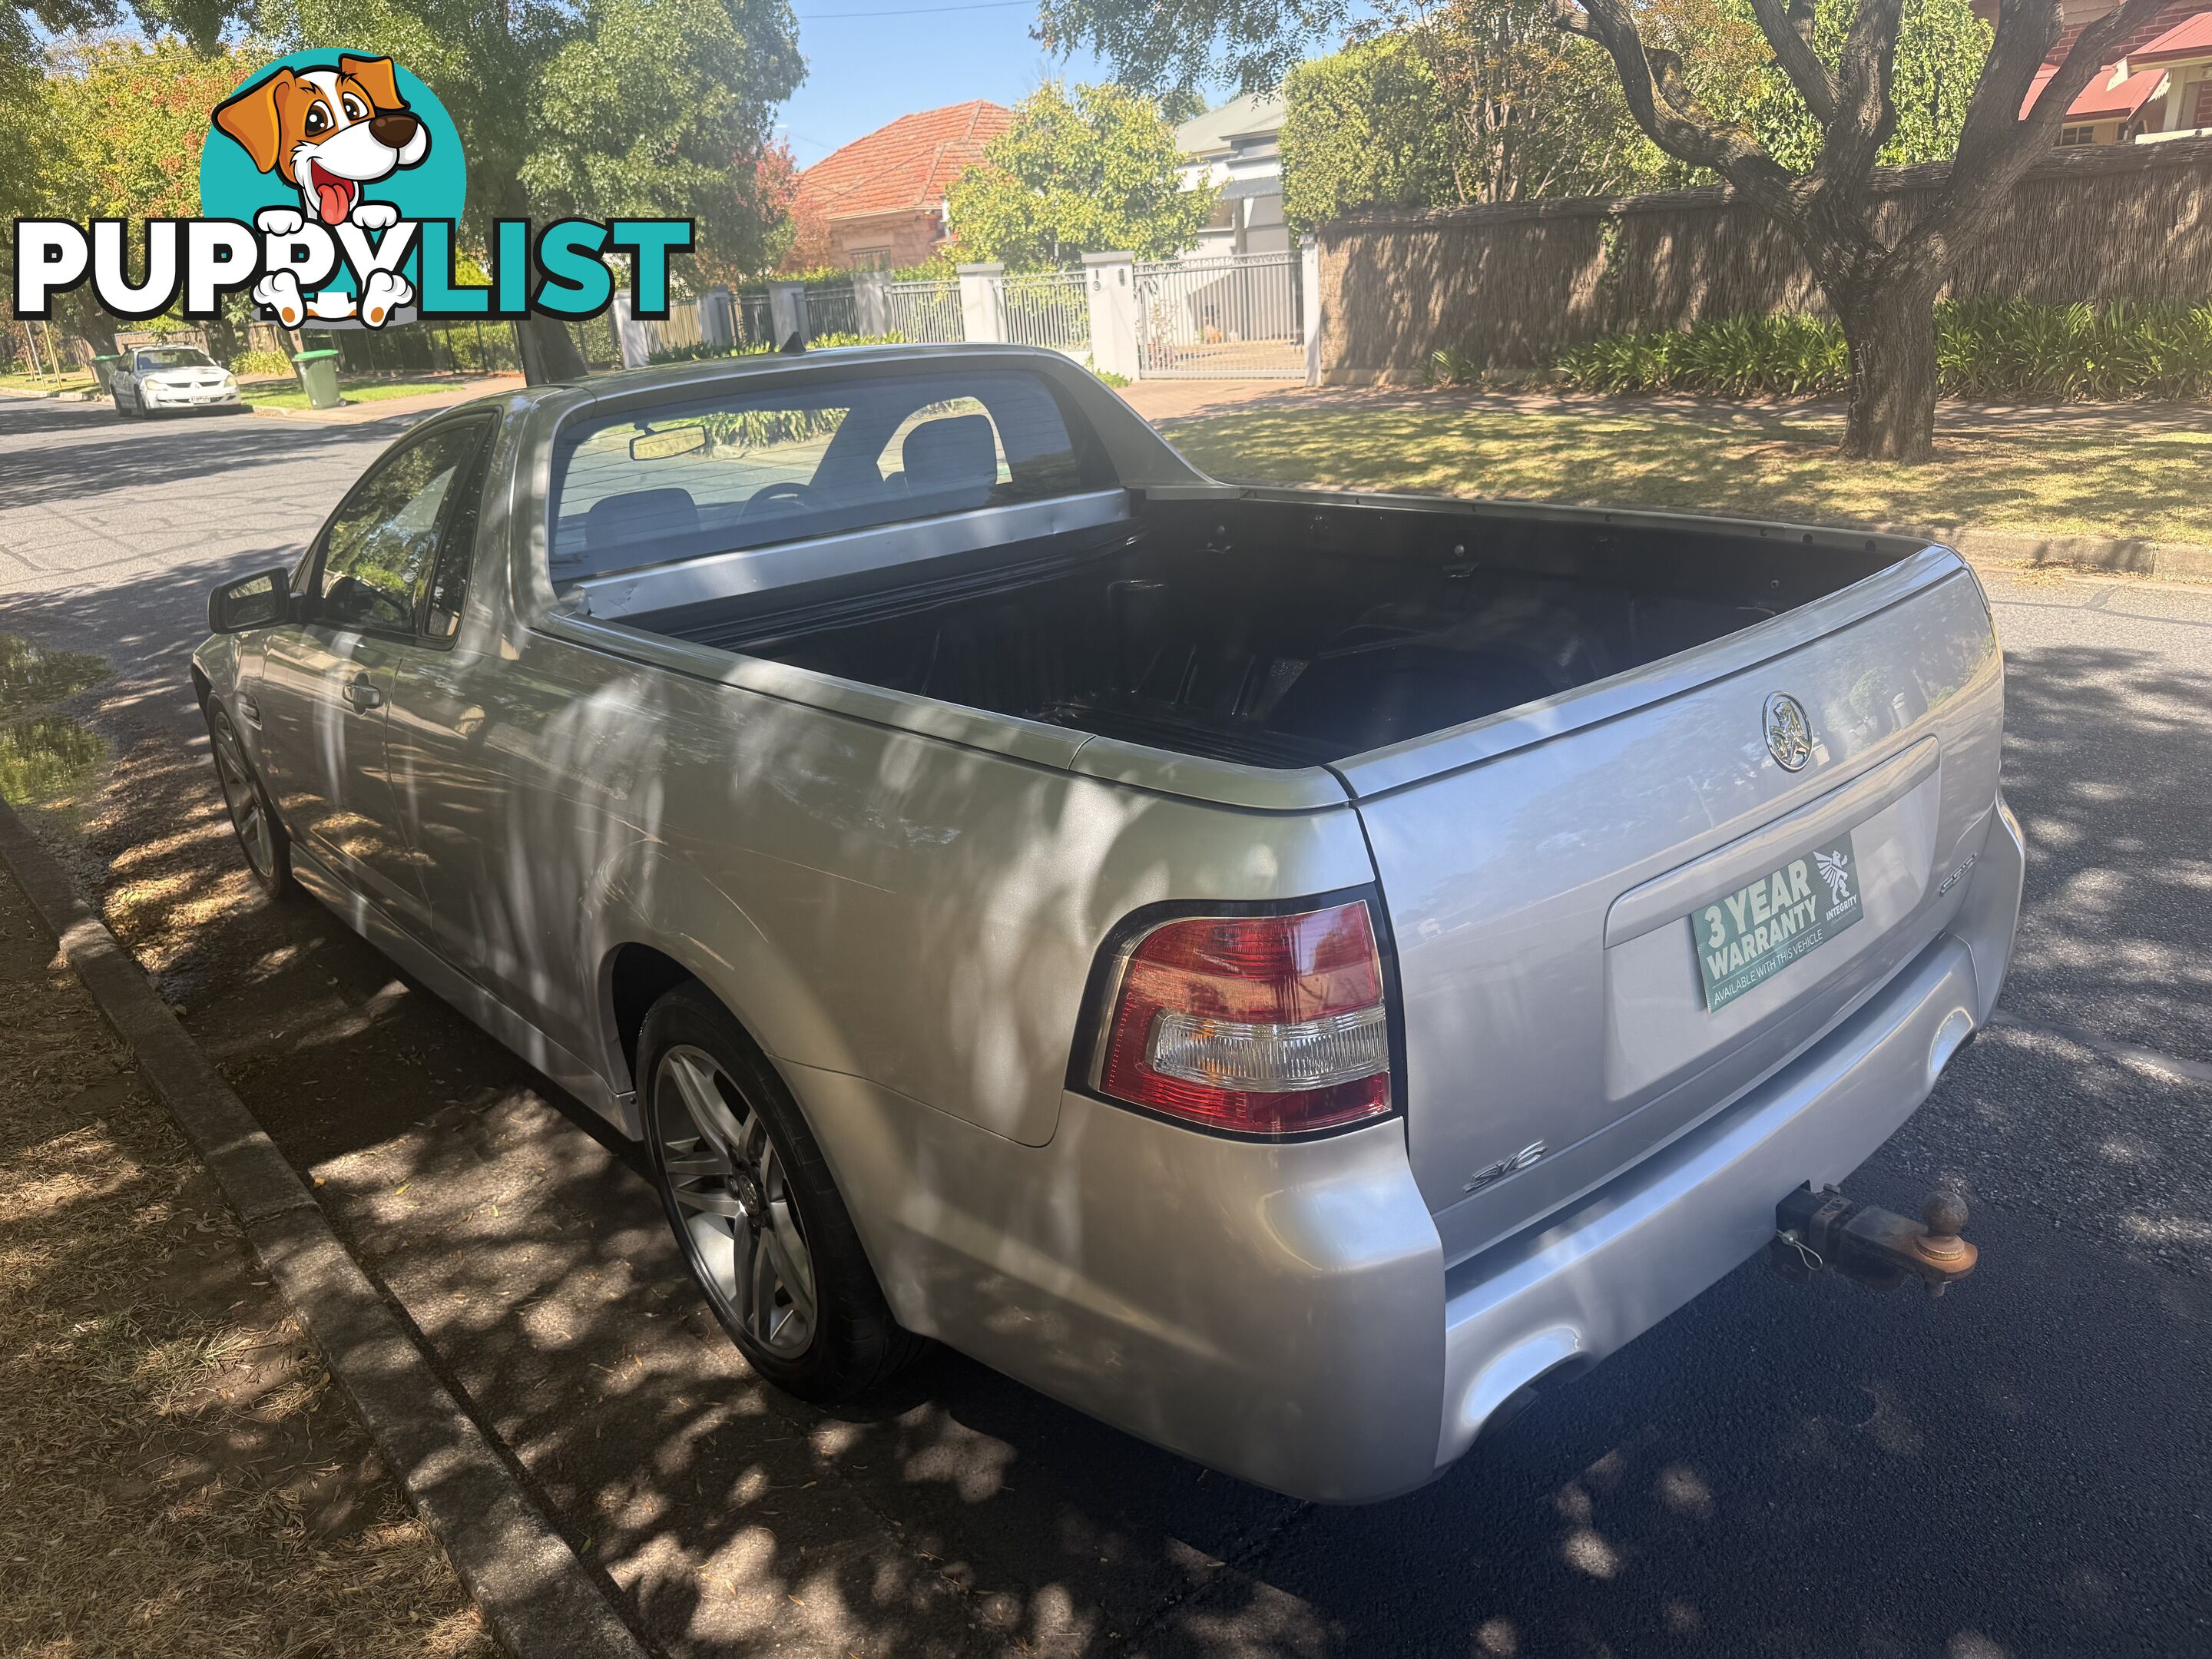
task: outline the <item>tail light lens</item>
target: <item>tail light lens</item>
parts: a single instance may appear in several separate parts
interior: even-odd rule
[[[1390,1113],[1393,1104],[1385,982],[1371,920],[1364,900],[1293,915],[1182,918],[1165,922],[1140,936],[1123,959],[1103,1030],[1095,1076],[1098,1091],[1112,1098],[1218,1129],[1277,1136],[1340,1127]]]

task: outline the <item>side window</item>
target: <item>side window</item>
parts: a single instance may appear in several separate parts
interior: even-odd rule
[[[486,428],[479,422],[443,428],[382,462],[344,501],[325,538],[319,586],[319,621],[335,625],[413,632],[416,599],[437,550],[440,531],[459,483],[468,471]]]

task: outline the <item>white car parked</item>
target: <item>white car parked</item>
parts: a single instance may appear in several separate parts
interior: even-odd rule
[[[118,413],[142,416],[161,410],[219,405],[238,407],[240,404],[238,386],[232,374],[198,348],[186,346],[139,347],[126,354],[111,376],[111,390]]]

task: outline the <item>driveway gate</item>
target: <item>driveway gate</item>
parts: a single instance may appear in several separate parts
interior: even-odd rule
[[[1135,268],[1140,378],[1304,379],[1306,373],[1299,254],[1288,252],[1139,264]]]

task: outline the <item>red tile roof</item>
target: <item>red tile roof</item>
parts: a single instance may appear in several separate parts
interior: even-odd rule
[[[2156,65],[2136,72],[2112,85],[2115,65],[2100,70],[2069,107],[2065,118],[2077,122],[2132,118],[2164,86],[2168,71]],[[2047,64],[2039,70],[2019,112],[2023,119],[2028,115],[2057,66]]]
[[[960,174],[981,158],[986,144],[1012,124],[1013,112],[996,103],[980,100],[904,116],[838,149],[799,174],[798,210],[832,220],[936,208]]]
[[[2110,75],[2101,71],[2069,108],[2068,118],[2077,121],[2132,118],[2144,104],[2165,86],[2168,73],[2163,67],[2154,66],[2135,72],[2115,85],[2109,85]]]
[[[2212,56],[2212,10],[2193,15],[2149,41],[2142,49],[2128,53],[2129,63],[2162,61],[2196,57]]]

